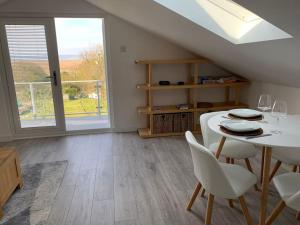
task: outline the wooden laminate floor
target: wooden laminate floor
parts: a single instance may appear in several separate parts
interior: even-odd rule
[[[196,184],[190,152],[183,137],[177,137],[146,139],[142,139],[132,132],[123,134],[106,134],[75,136],[22,140],[0,144],[0,146],[15,146],[20,154],[22,165],[65,160],[69,162],[63,181],[57,193],[56,199],[48,219],[48,225],[179,225],[204,224],[205,211],[207,198],[197,198],[191,212],[185,210],[186,204]],[[246,224],[238,202],[235,202],[235,209],[229,208],[227,201],[217,198],[213,210],[213,225],[235,225]],[[255,192],[253,188],[246,196],[246,200],[255,224],[258,224],[259,200],[260,192]],[[295,218],[295,211],[286,208],[275,224],[293,225],[300,224]],[[270,210],[280,198],[272,187],[269,201]],[[259,169],[260,156],[250,161],[258,174]]]

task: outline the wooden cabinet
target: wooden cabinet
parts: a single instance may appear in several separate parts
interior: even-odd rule
[[[145,128],[137,129],[140,136],[145,138],[149,137],[153,137],[175,135],[183,135],[186,129],[199,133],[200,129],[197,123],[199,114],[212,111],[218,111],[227,110],[235,108],[243,108],[248,107],[248,105],[240,102],[240,91],[242,87],[249,85],[249,81],[244,79],[238,82],[226,83],[198,84],[199,66],[203,63],[213,63],[212,62],[203,58],[198,59],[176,60],[136,60],[136,64],[146,65],[146,82],[143,84],[138,84],[136,88],[146,93],[146,105],[137,108],[138,113],[147,116],[147,127]],[[152,72],[153,65],[162,65],[165,64],[179,64],[188,65],[191,71],[188,75],[188,82],[182,85],[173,84],[167,85],[160,85],[153,82],[153,70]],[[187,90],[186,99],[186,103],[192,106],[187,109],[179,109],[174,105],[167,105],[158,107],[153,105],[153,91],[169,91],[171,95],[173,90],[179,90],[177,89]],[[208,107],[197,107],[196,90],[203,91],[210,88],[224,88],[224,102],[214,102]],[[166,132],[171,130],[170,129],[160,130],[158,123],[164,118],[160,118],[161,115],[166,115],[168,114],[173,114],[173,127],[172,132]],[[187,122],[182,124],[182,117],[185,113],[189,113],[187,117]],[[231,89],[234,89],[234,101],[230,100]],[[180,120],[174,116],[179,113],[180,115]],[[175,122],[174,121],[180,121],[180,125]]]
[[[23,185],[19,159],[18,155],[16,151],[12,149],[0,149],[0,219],[3,215],[2,208],[13,192],[17,187],[21,188]]]

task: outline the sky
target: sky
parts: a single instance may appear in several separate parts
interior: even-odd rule
[[[59,54],[60,58],[70,58],[74,59],[84,50],[91,48],[96,45],[103,45],[102,19],[96,18],[55,18],[55,23],[57,39],[58,49]]]

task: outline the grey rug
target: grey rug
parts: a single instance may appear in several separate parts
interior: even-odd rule
[[[68,164],[68,161],[56,161],[58,162],[42,163],[23,166],[22,171],[24,183],[24,187],[15,191],[9,200],[5,205],[3,209],[4,213],[4,217],[0,221],[0,225],[43,225],[45,224],[50,213],[53,202],[63,178],[65,170]]]

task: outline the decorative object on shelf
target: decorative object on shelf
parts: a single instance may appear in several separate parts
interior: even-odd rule
[[[203,84],[216,83],[215,77],[207,76],[199,76],[198,81],[199,84]]]
[[[213,107],[213,104],[209,102],[197,102],[197,108],[209,108]]]
[[[170,81],[159,81],[159,85],[170,85]]]
[[[241,81],[241,78],[240,78],[236,76],[227,76],[225,77],[220,77],[218,81],[218,83],[232,83]]]
[[[146,83],[136,85],[137,89],[145,91],[146,97],[146,105],[137,109],[139,113],[147,116],[147,127],[138,129],[139,135],[144,138],[177,135],[183,135],[185,130],[189,130],[195,133],[200,133],[199,118],[199,113],[203,113],[211,111],[219,111],[237,108],[245,108],[249,106],[240,102],[240,89],[250,83],[246,80],[239,78],[238,82],[228,82],[233,79],[226,77],[218,77],[218,82],[211,79],[212,84],[203,84],[199,82],[200,64],[213,63],[209,60],[204,58],[199,59],[177,60],[136,60],[135,63],[144,65],[146,69]],[[185,82],[180,81],[172,84],[168,81],[162,80],[158,84],[153,82],[153,65],[165,65],[163,64],[189,66],[189,73]],[[174,105],[167,105],[153,106],[153,92],[158,91],[163,90],[172,92],[174,90],[185,90],[186,98],[186,104]],[[224,102],[201,103],[197,104],[196,94],[196,90],[202,90],[209,89],[212,88],[224,88]],[[231,93],[235,93],[233,101],[230,101]],[[208,77],[205,78],[209,81]],[[231,91],[232,88],[234,92]]]
[[[182,110],[186,110],[192,107],[190,104],[180,104],[176,106],[177,108],[178,109]]]
[[[225,83],[232,83],[237,82],[245,80],[236,76],[223,76],[219,77],[211,76],[199,76],[198,79],[198,84],[208,84]]]

